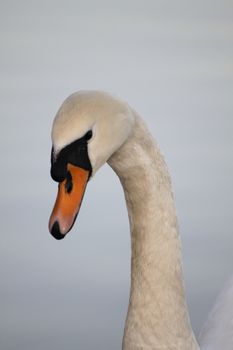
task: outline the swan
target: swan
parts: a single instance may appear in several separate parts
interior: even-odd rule
[[[200,335],[198,344],[191,327],[185,297],[181,257],[181,245],[170,178],[165,162],[156,143],[140,116],[125,102],[105,92],[97,91],[79,91],[68,97],[61,106],[53,122],[52,132],[51,177],[59,184],[57,198],[49,222],[49,230],[56,239],[63,239],[72,227],[78,214],[88,181],[92,178],[100,167],[107,162],[117,174],[123,187],[130,222],[131,240],[131,280],[130,297],[123,338],[122,350],[229,350],[233,348],[233,278],[223,291]]]

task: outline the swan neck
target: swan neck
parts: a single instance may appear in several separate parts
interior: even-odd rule
[[[166,349],[177,350],[195,350],[199,349],[192,331],[186,306],[181,261],[180,241],[170,179],[165,162],[155,142],[139,116],[135,114],[135,125],[133,134],[121,148],[110,158],[109,163],[119,177],[123,187],[129,216],[131,235],[131,284],[130,297],[123,342],[123,350],[153,349],[158,350]]]

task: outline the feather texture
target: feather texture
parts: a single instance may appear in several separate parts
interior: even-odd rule
[[[165,162],[155,141],[149,132],[145,124],[137,113],[124,102],[106,93],[93,91],[87,92],[83,91],[71,95],[60,108],[54,121],[52,133],[53,147],[55,156],[66,146],[82,137],[92,129],[93,136],[87,144],[89,157],[94,174],[107,161],[117,174],[123,187],[130,221],[132,254],[131,265],[131,285],[129,305],[123,342],[123,350],[198,350],[199,348],[191,328],[185,298],[181,259],[181,247],[170,177]],[[202,350],[233,350],[233,277],[220,295],[199,337]]]

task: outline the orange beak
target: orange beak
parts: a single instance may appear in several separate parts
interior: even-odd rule
[[[66,234],[70,231],[74,223],[79,211],[85,191],[86,187],[89,177],[89,171],[83,169],[68,163],[67,168],[67,176],[64,181],[59,183],[58,190],[57,198],[49,221],[49,229],[51,233],[56,239],[60,239],[64,238]]]

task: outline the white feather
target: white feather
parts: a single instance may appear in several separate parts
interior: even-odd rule
[[[199,340],[202,350],[233,350],[233,275],[230,280],[226,284],[219,295],[213,308],[209,316],[200,333]]]
[[[124,189],[131,229],[132,247],[131,292],[123,344],[123,350],[198,350],[199,348],[192,331],[186,306],[183,283],[179,234],[170,180],[166,165],[156,143],[148,131],[145,125],[137,113],[124,102],[106,93],[93,91],[75,93],[65,101],[58,112],[53,125],[52,138],[55,152],[59,152],[65,146],[83,135],[92,128],[94,132],[93,138],[88,145],[88,151],[93,170],[93,174],[107,161],[119,177]],[[233,277],[227,284],[220,295],[199,337],[202,350],[233,350]]]

